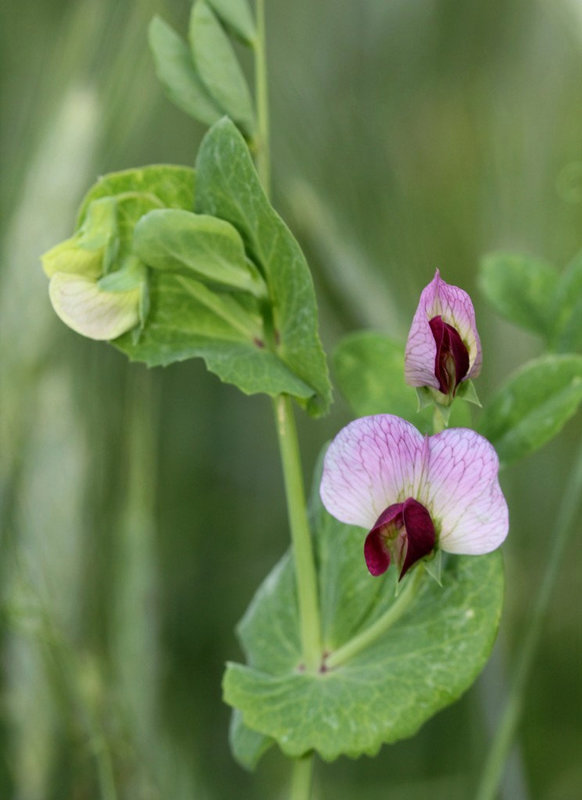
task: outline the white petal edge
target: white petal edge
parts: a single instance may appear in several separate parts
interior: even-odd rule
[[[139,321],[139,302],[140,292],[139,288],[121,292],[108,292],[100,290],[95,280],[74,274],[57,272],[52,277],[49,284],[49,296],[55,312],[66,325],[78,333],[95,340],[112,340],[136,326]]]

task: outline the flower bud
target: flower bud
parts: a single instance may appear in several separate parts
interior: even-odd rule
[[[443,406],[450,406],[462,382],[477,376],[481,369],[482,356],[480,341],[476,326],[473,304],[468,294],[460,288],[448,284],[440,278],[440,272],[436,270],[434,279],[422,291],[409,333],[405,354],[405,379],[409,385],[428,389],[434,401]]]
[[[111,340],[139,325],[143,294],[145,290],[145,267],[134,256],[126,255],[116,271],[110,272],[118,250],[117,200],[111,196],[93,201],[88,208],[87,215],[79,231],[72,237],[52,248],[42,258],[43,269],[50,279],[49,296],[55,312],[66,325],[86,337],[97,340]]]

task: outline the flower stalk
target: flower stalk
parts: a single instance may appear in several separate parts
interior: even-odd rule
[[[395,600],[381,617],[369,627],[332,653],[326,660],[325,664],[328,669],[333,669],[346,663],[370,646],[382,636],[399,620],[408,609],[416,597],[424,572],[423,565],[418,565],[414,572],[409,576],[403,589]]]

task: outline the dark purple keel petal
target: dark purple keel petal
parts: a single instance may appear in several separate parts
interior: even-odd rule
[[[402,517],[403,503],[396,503],[398,504],[393,504],[386,508],[379,516],[370,532],[378,531],[382,529],[386,529],[389,525],[393,524],[399,527],[403,524]]]
[[[458,385],[467,375],[469,368],[469,356],[468,351],[459,334],[455,328],[442,320],[442,316],[438,315],[431,319],[429,323],[437,348],[435,359],[435,375],[439,382],[439,390],[445,395],[454,394]]]
[[[367,535],[364,546],[364,555],[368,569],[372,576],[378,576],[384,573],[388,568],[390,564],[390,555],[380,528],[375,528]]]
[[[407,545],[405,558],[400,573],[399,580],[419,560],[430,553],[434,548],[436,539],[434,526],[428,510],[420,503],[412,498],[408,498],[403,505],[402,513],[406,536]]]

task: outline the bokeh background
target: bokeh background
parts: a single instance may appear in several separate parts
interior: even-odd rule
[[[270,752],[252,777],[232,762],[227,741],[229,711],[221,702],[220,681],[225,660],[241,658],[233,630],[259,582],[286,548],[288,534],[270,404],[265,397],[246,398],[220,382],[195,361],[149,372],[102,344],[86,341],[60,324],[50,307],[38,255],[71,233],[77,203],[99,173],[156,162],[192,164],[203,130],[163,97],[146,44],[147,23],[156,12],[184,33],[189,9],[187,0],[40,0],[2,4],[0,30],[2,67],[0,328],[1,428],[0,797],[18,800],[208,800],[285,797],[289,765],[276,751]],[[541,351],[536,339],[509,326],[487,308],[477,289],[478,261],[491,249],[505,248],[542,257],[562,268],[582,246],[582,0],[293,0],[268,0],[268,21],[275,202],[308,253],[320,299],[322,334],[328,353],[346,332],[368,327],[404,337],[420,291],[438,266],[446,279],[473,293],[486,359],[478,392],[487,398],[516,365]],[[506,608],[494,656],[479,681],[460,701],[431,720],[414,739],[383,748],[378,757],[317,766],[319,798],[464,799],[472,796],[544,568],[562,490],[582,434],[579,418],[554,442],[502,475],[513,522],[506,546]],[[575,532],[552,601],[531,679],[520,732],[501,795],[506,800],[570,800],[582,796],[582,643],[580,530]],[[299,420],[307,475],[321,446],[350,416],[337,392],[332,414],[322,421]]]

